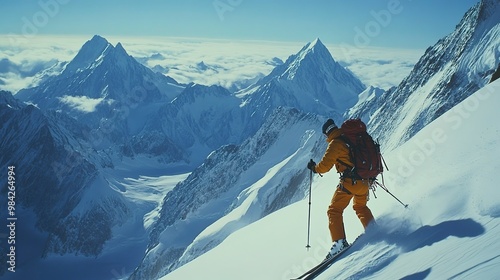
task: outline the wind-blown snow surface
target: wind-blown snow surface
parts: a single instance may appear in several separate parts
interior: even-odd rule
[[[378,227],[370,230],[352,247],[349,253],[341,258],[317,279],[435,279],[496,279],[500,272],[500,204],[495,174],[500,167],[500,123],[493,120],[498,118],[500,82],[496,81],[475,93],[428,125],[407,142],[385,156],[391,170],[385,174],[386,184],[391,192],[410,206],[406,209],[383,190],[378,189],[376,200],[372,194],[369,204],[376,218]],[[328,173],[322,178],[315,176],[313,181],[311,235],[312,250],[306,251],[307,219],[308,203],[305,199],[275,212],[256,222],[233,233],[221,245],[161,279],[289,279],[300,274],[323,258],[330,244],[327,226],[326,210],[337,181],[337,173]],[[363,231],[361,225],[349,206],[344,215],[348,240],[352,240]]]

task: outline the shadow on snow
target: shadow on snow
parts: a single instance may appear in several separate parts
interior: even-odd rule
[[[367,231],[358,243],[352,246],[353,251],[362,250],[367,243],[378,243],[382,241],[390,245],[395,245],[401,249],[403,253],[414,251],[432,245],[452,236],[462,238],[479,236],[485,232],[485,228],[477,222],[471,219],[462,219],[458,220],[446,221],[436,225],[428,226],[430,225],[423,226],[410,233],[406,233],[404,228],[391,233],[385,228],[378,226]],[[371,260],[371,267],[368,266],[363,270],[352,276],[357,279],[370,275],[388,266],[398,257],[399,253],[395,253],[394,250],[388,250],[377,257],[377,260]],[[424,279],[431,273],[431,267],[426,270],[409,275],[403,278],[413,280]]]

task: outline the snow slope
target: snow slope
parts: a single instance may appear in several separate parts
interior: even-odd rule
[[[325,272],[319,279],[496,279],[500,271],[500,245],[497,241],[500,233],[500,202],[498,198],[498,188],[494,174],[500,167],[497,157],[500,153],[500,123],[491,120],[499,115],[496,105],[500,103],[500,82],[496,81],[473,94],[428,125],[403,145],[384,156],[391,170],[385,174],[386,184],[390,191],[410,206],[406,209],[383,190],[378,189],[376,199],[372,196],[369,204],[377,220],[378,227],[370,230],[352,247],[351,251]],[[313,181],[311,235],[312,250],[306,251],[307,217],[308,203],[305,199],[275,212],[256,222],[233,233],[216,248],[160,279],[290,279],[322,259],[330,245],[327,228],[326,210],[337,180],[337,173],[328,173],[323,178],[315,177]],[[348,240],[352,240],[363,231],[351,208],[347,208],[344,216]]]

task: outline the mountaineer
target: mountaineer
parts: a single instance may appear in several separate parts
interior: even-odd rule
[[[349,245],[346,238],[343,220],[343,211],[349,204],[352,198],[353,202],[353,208],[362,224],[365,229],[375,221],[371,211],[367,206],[370,187],[378,173],[382,172],[382,164],[380,160],[380,152],[379,147],[367,133],[365,124],[360,119],[348,120],[339,128],[332,119],[328,119],[322,127],[322,131],[326,138],[328,146],[320,162],[317,165],[312,159],[306,167],[314,173],[325,173],[331,170],[334,165],[338,173],[340,173],[340,180],[335,191],[327,212],[329,223],[329,227],[331,238],[333,244],[327,256],[329,258],[337,254]],[[363,166],[359,166],[359,157],[366,156],[366,152],[374,155],[372,160],[363,160],[363,164],[369,163],[371,167]],[[357,139],[365,139],[361,137],[368,137],[372,143],[362,147],[356,146],[364,146]],[[368,172],[367,168],[374,169]]]

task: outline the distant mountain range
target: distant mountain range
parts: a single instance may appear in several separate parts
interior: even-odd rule
[[[106,242],[113,238],[113,229],[125,223],[135,207],[116,186],[117,178],[109,173],[126,158],[133,160],[142,156],[161,167],[174,164],[189,165],[191,169],[201,164],[212,151],[232,145],[241,145],[254,135],[271,116],[275,120],[289,115],[291,110],[298,116],[305,113],[331,113],[337,117],[342,114],[342,104],[346,99],[355,104],[358,91],[365,88],[359,80],[335,62],[319,39],[308,44],[269,75],[261,79],[252,87],[234,94],[219,86],[183,85],[168,77],[154,73],[129,56],[120,44],[113,46],[97,34],[84,45],[72,61],[66,64],[62,72],[49,78],[36,87],[22,90],[13,97],[9,92],[2,92],[2,135],[9,135],[2,139],[2,167],[14,163],[26,173],[19,182],[24,186],[19,202],[27,209],[32,209],[37,219],[36,228],[47,235],[41,254],[46,257],[55,254],[74,254],[88,256],[101,254]],[[323,121],[311,115],[317,121],[301,128],[319,127]],[[268,209],[276,209],[288,203],[284,200],[277,204],[268,205]],[[350,79],[334,80],[339,73]],[[257,162],[256,158],[243,168],[248,169]],[[265,141],[279,141],[270,134]],[[314,78],[315,82],[302,84],[304,80]],[[303,183],[303,178],[294,183],[297,188]],[[297,190],[287,195],[298,198]],[[275,134],[281,127],[273,127]],[[12,139],[25,139],[21,143]],[[292,127],[297,124],[284,122]],[[228,184],[224,188],[234,188]]]

